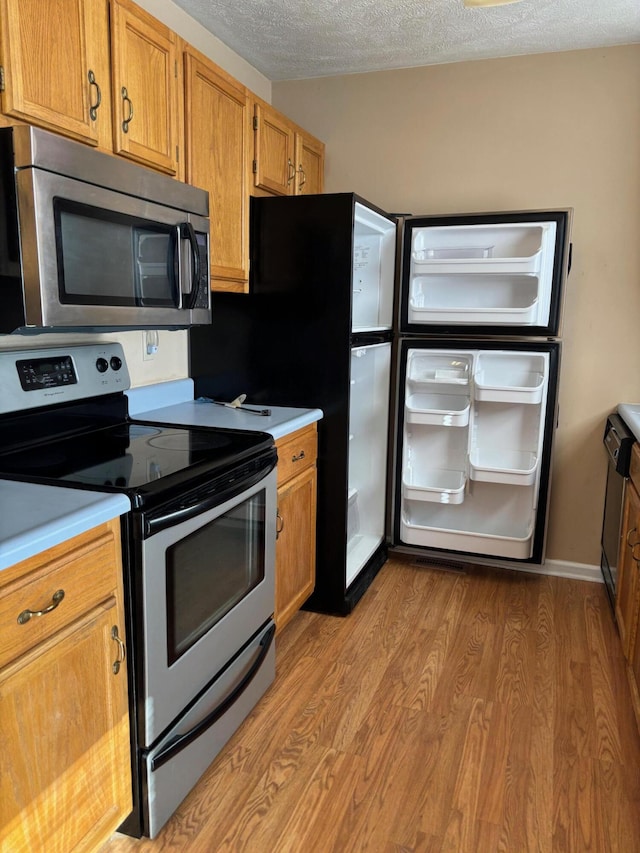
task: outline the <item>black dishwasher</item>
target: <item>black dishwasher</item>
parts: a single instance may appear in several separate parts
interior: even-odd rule
[[[618,571],[619,549],[624,498],[629,469],[632,447],[636,438],[618,414],[612,413],[607,419],[603,441],[608,457],[607,474],[601,543],[601,569],[611,605],[615,611],[616,580]]]

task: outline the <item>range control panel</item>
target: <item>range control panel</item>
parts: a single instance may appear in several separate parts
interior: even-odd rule
[[[69,402],[112,393],[123,392],[130,387],[130,380],[122,346],[118,343],[96,344],[0,351],[0,385],[3,391],[0,401],[0,413],[4,414],[64,402]]]

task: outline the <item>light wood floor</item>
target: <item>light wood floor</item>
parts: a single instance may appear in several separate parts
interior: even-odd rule
[[[640,743],[618,640],[603,585],[482,568],[461,575],[390,560],[350,617],[340,618],[300,612],[278,638],[278,680],[154,842],[115,835],[100,852],[157,851],[283,853],[450,851],[454,853],[640,851]]]

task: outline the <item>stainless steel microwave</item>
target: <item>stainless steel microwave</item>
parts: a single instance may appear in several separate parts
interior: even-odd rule
[[[0,129],[0,332],[51,330],[157,328],[182,328],[211,322],[209,258],[209,205],[207,192],[49,132],[26,126]]]

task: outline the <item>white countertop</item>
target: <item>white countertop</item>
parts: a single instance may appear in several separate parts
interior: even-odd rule
[[[0,480],[0,571],[129,511],[131,507],[129,499],[123,495],[109,494],[68,488]]]
[[[189,425],[197,427],[212,427],[265,432],[273,436],[276,440],[321,419],[322,411],[318,409],[307,409],[266,406],[250,406],[257,409],[267,409],[272,413],[267,416],[259,415],[210,403],[211,402],[190,401],[144,412],[139,412],[135,415],[136,419],[176,425]]]
[[[0,480],[0,571],[126,512],[132,508],[126,496],[93,491]],[[254,408],[270,408],[270,416],[257,415],[207,402],[193,401],[193,380],[177,380],[128,391],[130,416],[137,419],[170,424],[247,430],[264,432],[277,439],[321,419],[324,413],[318,409],[260,406]]]
[[[132,418],[160,423],[256,431],[264,432],[271,435],[276,440],[321,419],[323,415],[322,410],[252,404],[248,400],[245,405],[258,410],[269,409],[271,414],[266,416],[244,411],[238,408],[230,408],[210,402],[193,399],[193,380],[177,380],[152,386],[133,389],[126,392],[129,400],[129,413]]]
[[[618,412],[631,431],[635,435],[636,440],[640,441],[640,404],[634,404],[622,403],[617,406]]]

